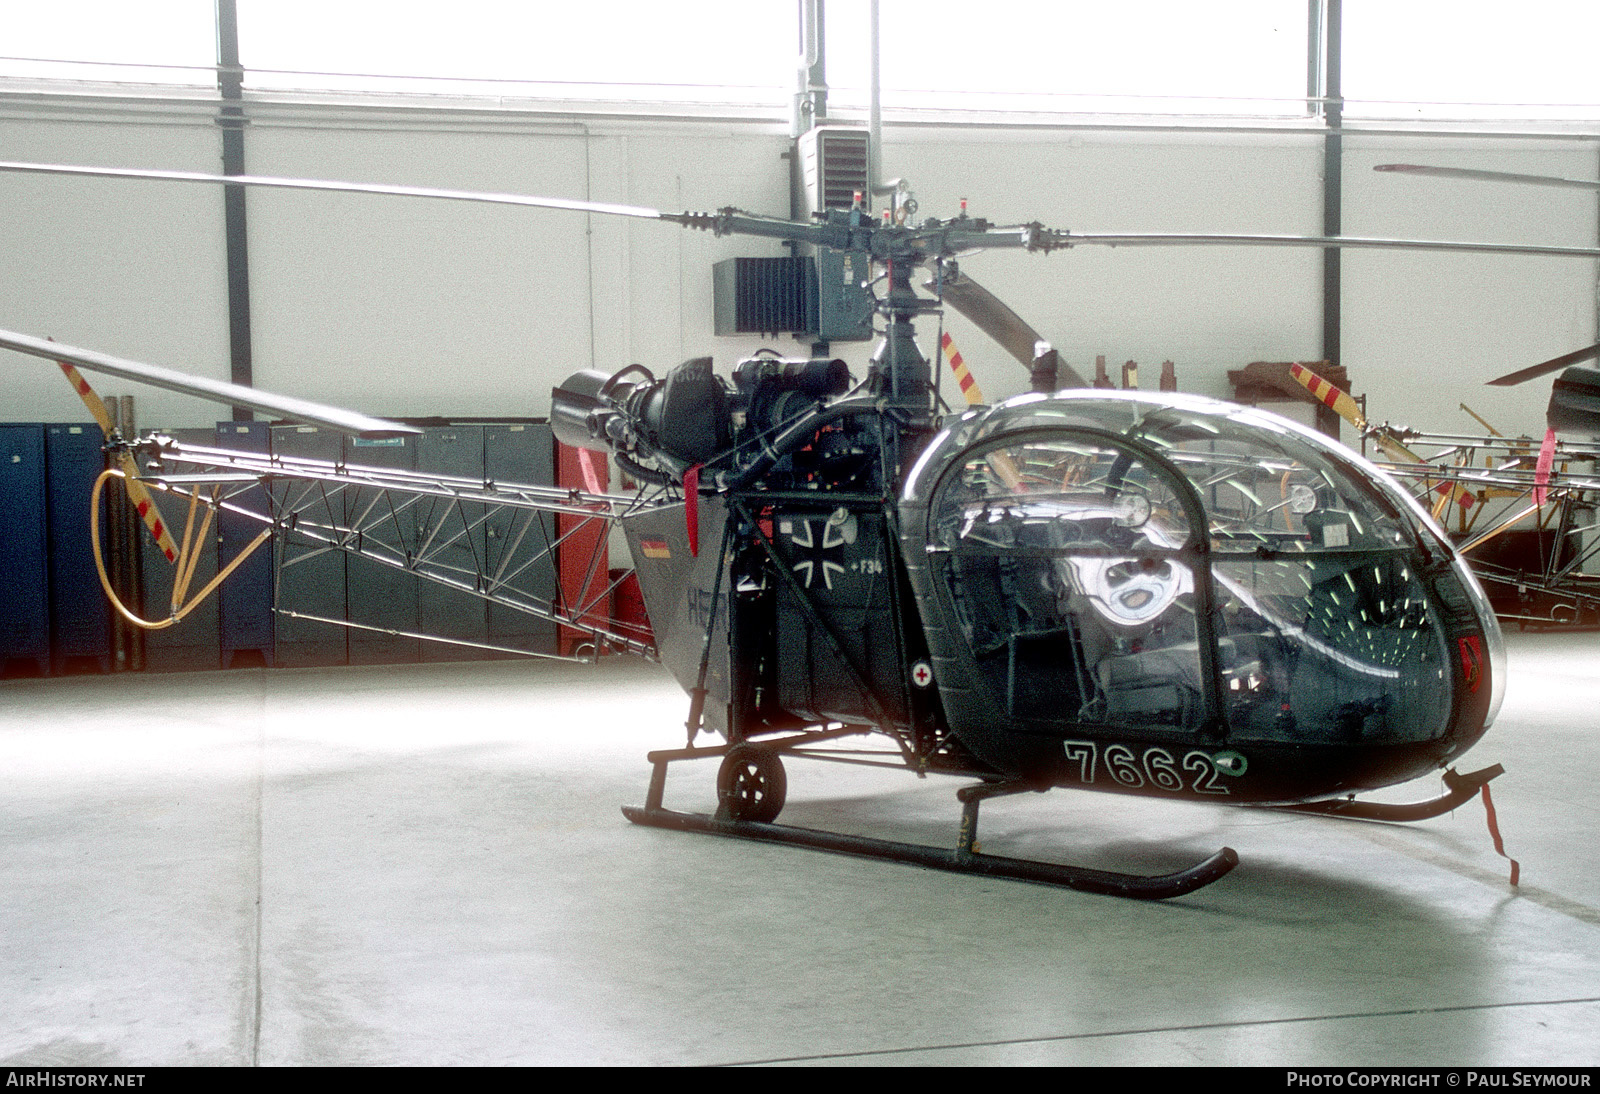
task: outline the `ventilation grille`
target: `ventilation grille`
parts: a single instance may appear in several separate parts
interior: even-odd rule
[[[817,282],[814,262],[805,257],[730,258],[714,265],[715,335],[797,333],[814,331],[816,327],[817,303]]]
[[[809,212],[851,207],[856,193],[868,194],[868,163],[869,135],[864,129],[825,126],[812,129],[798,139]]]

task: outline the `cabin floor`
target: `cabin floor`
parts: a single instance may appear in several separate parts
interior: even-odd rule
[[[0,681],[0,1065],[128,1066],[201,1064],[938,1064],[1595,1065],[1600,1062],[1600,815],[1597,799],[1600,634],[1512,634],[1510,683],[1500,720],[1461,767],[1507,766],[1492,788],[1507,851],[1523,865],[1519,890],[1493,848],[1480,801],[1416,826],[1387,825],[1084,793],[1026,795],[985,804],[979,836],[986,851],[1136,872],[1173,870],[1230,844],[1243,862],[1216,885],[1168,903],[1144,903],[628,824],[617,807],[644,802],[648,749],[679,746],[687,701],[661,668],[626,659],[594,666],[524,662],[71,677]],[[789,764],[787,823],[950,846],[956,833],[958,781],[814,762]],[[674,765],[667,807],[711,811],[715,762]],[[1432,797],[1438,782],[1386,792],[1392,802]]]

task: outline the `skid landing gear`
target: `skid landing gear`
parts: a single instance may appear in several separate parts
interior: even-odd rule
[[[780,753],[798,752],[798,746],[816,741],[823,735],[807,734],[802,737],[736,746],[653,751],[647,755],[654,768],[645,807],[623,807],[625,817],[637,824],[798,846],[953,871],[1047,884],[1087,892],[1138,899],[1167,899],[1188,894],[1225,876],[1238,863],[1237,853],[1227,846],[1200,863],[1181,871],[1153,876],[1134,875],[984,854],[976,850],[979,807],[983,800],[1034,789],[1013,783],[980,783],[957,791],[964,810],[955,849],[847,835],[772,823],[782,809],[787,784]],[[677,812],[662,807],[667,766],[674,761],[723,756],[717,780],[719,805],[716,815]]]
[[[1447,791],[1436,798],[1422,802],[1403,804],[1364,802],[1349,798],[1272,807],[1277,810],[1399,823],[1412,822],[1434,818],[1461,806],[1479,794],[1491,780],[1504,773],[1503,765],[1496,764],[1491,767],[1460,775],[1452,768],[1442,774]]]

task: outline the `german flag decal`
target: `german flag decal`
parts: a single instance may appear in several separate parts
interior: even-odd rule
[[[664,559],[671,557],[670,549],[665,541],[645,539],[640,541],[640,546],[645,558]]]

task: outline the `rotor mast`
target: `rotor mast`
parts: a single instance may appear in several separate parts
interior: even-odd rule
[[[661,214],[661,219],[723,235],[747,235],[859,253],[883,268],[885,290],[876,305],[885,322],[884,334],[872,357],[874,394],[903,416],[931,421],[934,411],[931,365],[915,341],[914,321],[918,315],[938,310],[941,302],[917,295],[912,280],[917,267],[946,260],[966,251],[995,248],[1047,251],[1069,245],[1069,235],[1034,224],[1000,229],[981,219],[963,216],[944,223],[932,218],[913,228],[887,218],[878,224],[864,208],[832,209],[817,214],[813,223],[760,216],[729,207],[713,213]]]

